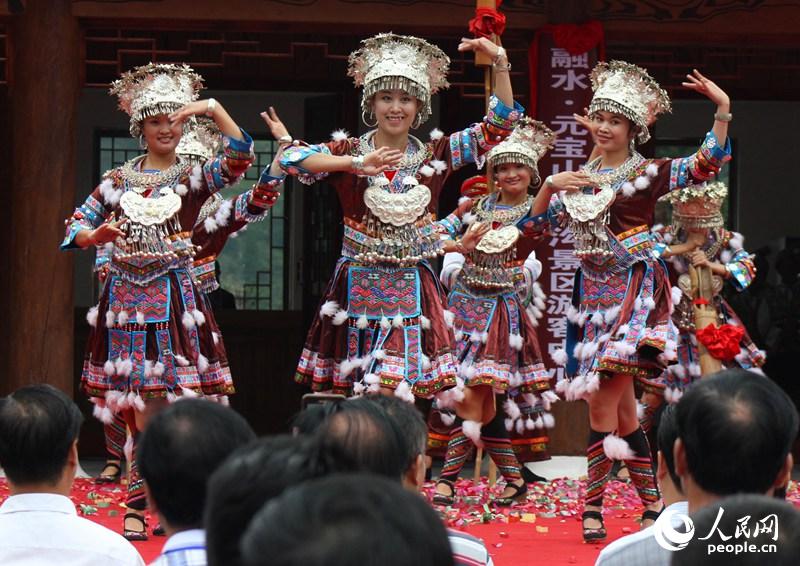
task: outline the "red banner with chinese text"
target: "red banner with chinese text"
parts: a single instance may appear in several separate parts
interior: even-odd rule
[[[587,131],[575,122],[573,113],[581,114],[591,101],[592,92],[589,75],[596,62],[604,57],[602,28],[597,21],[582,25],[567,24],[545,27],[538,31],[529,51],[530,76],[531,80],[530,115],[548,125],[557,135],[554,147],[538,164],[541,178],[566,170],[576,170],[586,162],[592,148],[592,140]],[[548,238],[536,246],[537,258],[542,262],[543,270],[539,280],[546,297],[546,311],[537,329],[546,367],[556,367],[550,356],[556,348],[563,347],[566,334],[566,312],[571,300],[574,277],[579,262],[573,253],[573,242],[570,232],[563,228],[554,228]],[[559,366],[552,374],[560,378],[564,370]]]

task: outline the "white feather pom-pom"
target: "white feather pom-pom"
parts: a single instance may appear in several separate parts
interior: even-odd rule
[[[117,318],[117,323],[119,327],[123,326],[127,324],[129,320],[129,314],[126,310],[122,310],[118,313]]]
[[[534,430],[536,427],[536,421],[529,416],[525,420],[525,428],[528,430]]]
[[[644,307],[649,311],[655,309],[656,305],[654,299],[651,297],[647,297],[643,302]]]
[[[584,327],[589,317],[589,315],[587,312],[583,312],[578,315],[577,320],[577,325],[581,327]]]
[[[598,345],[597,342],[586,342],[582,350],[582,359],[587,360],[591,359],[596,353],[598,349]]]
[[[586,377],[583,375],[578,375],[570,382],[566,392],[566,397],[568,401],[573,401],[582,398],[585,391],[586,383]]]
[[[190,330],[196,326],[196,322],[194,318],[190,312],[186,311],[182,314],[182,324],[186,330]]]
[[[105,319],[106,327],[109,328],[113,328],[115,324],[115,313],[111,310],[107,310],[105,315]]]
[[[464,332],[460,329],[455,331],[454,336],[456,342],[460,342],[463,340],[464,336]]]
[[[743,242],[744,238],[742,234],[737,232],[731,232],[731,238],[729,242],[730,247],[735,251],[739,251],[739,250],[743,249]]]
[[[689,365],[689,375],[696,378],[701,376],[701,369],[699,364],[694,362]]]
[[[202,188],[202,167],[198,164],[193,167],[190,176],[190,186],[192,190],[198,190]]]
[[[353,384],[353,391],[355,396],[360,396],[364,394],[365,388],[364,384],[360,382],[357,382]]]
[[[144,412],[146,407],[144,399],[138,394],[136,394],[133,400],[132,406],[139,412],[142,413]]]
[[[415,399],[410,386],[407,381],[401,381],[396,388],[394,392],[395,396],[405,401],[410,403],[414,403]]]
[[[623,341],[617,341],[610,344],[620,355],[628,357],[632,356],[636,352],[636,347]]]
[[[349,138],[349,132],[343,129],[339,129],[332,131],[330,136],[332,141],[338,142],[345,141]]]
[[[520,419],[516,421],[515,428],[516,432],[520,435],[524,434],[525,428],[525,421],[524,419]]]
[[[364,376],[364,382],[369,385],[377,385],[380,383],[380,379],[378,375],[373,373],[369,373]]]
[[[569,386],[569,380],[565,379],[566,378],[562,378],[557,381],[555,388],[556,392],[563,396],[567,393]]]
[[[87,311],[86,318],[87,321],[90,326],[95,327],[97,326],[98,312],[98,306],[93,306]]]
[[[146,378],[149,378],[153,376],[153,362],[150,360],[145,360],[144,365],[144,374]]]
[[[679,287],[673,286],[671,289],[671,295],[673,303],[673,304],[677,305],[681,301],[683,294]]]
[[[567,355],[567,351],[563,348],[556,348],[550,356],[553,360],[557,366],[563,366],[567,365],[567,360],[570,358]]]
[[[585,389],[586,393],[593,393],[599,390],[600,386],[600,380],[599,376],[597,372],[592,372],[587,376]]]
[[[576,323],[578,319],[579,315],[579,311],[571,304],[566,311],[566,316],[569,322]]]
[[[473,213],[469,212],[468,212],[463,215],[462,220],[463,224],[465,225],[469,225],[475,222],[476,221],[476,217]]]
[[[178,397],[174,392],[170,391],[168,391],[166,395],[167,402],[171,404],[177,402],[179,398]]]
[[[549,413],[544,413],[542,416],[543,421],[546,428],[551,429],[555,427],[555,418],[552,414],[548,412]]]
[[[185,387],[181,385],[180,387],[181,391],[181,396],[184,398],[198,398],[200,395],[194,390],[190,388]]]
[[[219,333],[212,331],[212,338],[214,345],[218,345],[219,341]]]
[[[437,175],[443,174],[447,169],[447,162],[440,160],[433,160],[429,163],[435,170]]]
[[[730,263],[732,256],[731,252],[728,250],[723,250],[720,254],[720,259],[721,263],[726,264]]]
[[[320,307],[319,316],[321,318],[325,316],[333,317],[340,309],[339,305],[336,301],[328,300]]]
[[[618,316],[621,310],[621,306],[617,305],[611,307],[605,312],[604,317],[606,324],[611,324]]]
[[[393,318],[392,320],[392,324],[395,328],[399,328],[403,327],[404,321],[404,319],[402,315],[398,312]]]
[[[510,432],[513,430],[514,426],[514,422],[511,418],[507,418],[505,419],[504,420],[504,424],[507,431]]]
[[[378,349],[373,352],[373,357],[377,360],[381,361],[385,359],[386,355],[385,350],[381,349]]]
[[[628,460],[634,458],[635,454],[627,442],[618,436],[610,434],[604,438],[603,445],[604,451],[607,457],[612,460]]]
[[[611,334],[609,333],[604,333],[597,338],[597,342],[599,346],[606,343],[611,338]]]
[[[522,336],[518,334],[509,334],[509,344],[514,350],[521,351],[523,347],[524,341]]]
[[[452,426],[456,419],[456,415],[452,413],[445,412],[440,413],[440,418],[442,422],[446,426]]]
[[[423,315],[419,315],[421,316],[419,318],[422,329],[427,330],[431,328],[431,323],[430,319]]]
[[[583,342],[579,342],[575,344],[573,351],[573,356],[578,359],[583,360],[583,356],[582,351],[583,353],[584,344]]]
[[[207,233],[212,234],[218,229],[218,225],[214,217],[208,216],[204,221],[204,227]]]
[[[431,177],[435,174],[435,169],[432,167],[426,164],[421,166],[418,171],[421,176],[427,177]]]
[[[647,167],[645,171],[646,175],[652,178],[656,177],[658,174],[658,166],[654,163],[650,163]]]
[[[634,302],[634,310],[638,311],[639,310],[642,308],[642,303],[643,305],[642,299],[641,297],[637,297]]]
[[[165,366],[164,365],[161,361],[158,361],[153,365],[152,370],[154,376],[159,377],[163,376],[165,370]]]
[[[145,324],[145,318],[144,313],[141,312],[137,310],[135,312],[135,316],[136,324],[140,325],[140,326]]]
[[[187,358],[183,356],[178,354],[179,355],[174,355],[175,360],[178,365],[184,367],[189,366],[189,362]]]
[[[470,439],[476,446],[482,446],[481,435],[481,430],[482,426],[480,422],[469,420],[465,420],[462,424],[462,431],[466,437]]]
[[[444,136],[444,132],[440,129],[438,128],[434,128],[434,129],[430,131],[430,138],[432,141],[436,141],[440,139]]]
[[[355,369],[361,366],[362,359],[357,357],[357,358],[343,360],[339,365],[339,369],[341,377],[346,377],[350,375]]]
[[[104,372],[107,376],[111,377],[111,376],[115,375],[115,371],[116,367],[114,363],[111,360],[107,360],[104,364]]]
[[[621,188],[621,189],[623,196],[628,197],[633,196],[631,195],[635,194],[636,190],[633,184],[629,182],[624,182]]]
[[[430,359],[427,355],[423,354],[421,359],[422,361],[422,365],[423,371],[428,372],[431,370],[432,366],[431,360]]]
[[[380,321],[380,325],[383,330],[387,330],[391,327],[391,323],[388,318],[385,315],[381,317]]]
[[[177,184],[175,187],[175,193],[179,196],[184,196],[188,193],[188,189],[186,185],[181,183],[182,184]]]
[[[455,314],[451,311],[447,310],[443,310],[443,315],[445,322],[448,327],[453,328],[454,326],[455,318]]]
[[[363,315],[360,315],[356,322],[356,327],[359,329],[363,330],[367,328],[369,324],[368,317],[367,319],[366,314],[361,314]]]
[[[600,312],[600,311],[596,311],[591,317],[591,322],[596,326],[600,326],[604,323],[604,318],[603,313]]]
[[[622,324],[617,330],[617,336],[623,337],[628,333],[629,329],[629,325],[627,324]]]
[[[548,390],[541,392],[541,396],[543,407],[544,405],[545,410],[549,410],[551,405],[556,402],[560,401],[560,397],[552,391]]]
[[[208,370],[209,364],[207,357],[202,354],[198,354],[197,364],[198,370],[200,374],[204,374]]]
[[[634,183],[634,187],[638,190],[644,190],[650,186],[650,179],[645,176],[640,176],[635,179]]]
[[[504,410],[508,417],[514,420],[518,419],[521,415],[521,411],[519,407],[515,401],[511,398],[507,398],[503,405]]]
[[[197,309],[193,309],[191,313],[193,318],[198,326],[202,326],[206,322],[206,318],[203,312]]]
[[[462,364],[460,373],[463,378],[467,381],[471,380],[477,374],[477,370],[474,366],[470,365]]]
[[[341,325],[349,319],[349,313],[345,310],[339,310],[333,317],[332,323],[337,326]]]

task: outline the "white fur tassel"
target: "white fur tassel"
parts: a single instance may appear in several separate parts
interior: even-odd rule
[[[340,309],[339,305],[336,301],[328,300],[321,306],[319,314],[320,318],[326,316],[333,317]]]
[[[521,351],[523,347],[524,341],[521,335],[517,334],[509,334],[509,344],[514,350]]]
[[[381,317],[380,321],[380,325],[383,330],[387,330],[391,327],[391,323],[388,318],[385,315]]]
[[[604,451],[607,457],[612,460],[626,460],[634,458],[635,454],[626,441],[615,435],[611,434],[606,436],[603,442]]]
[[[217,231],[218,225],[214,217],[208,216],[204,221],[204,227],[206,232],[210,234]]]
[[[373,356],[376,360],[381,361],[385,359],[386,355],[385,350],[381,349],[380,349],[373,351]]]
[[[510,432],[514,429],[514,422],[511,418],[508,418],[504,419],[504,424],[507,431]]]
[[[634,187],[638,190],[644,190],[650,186],[650,179],[645,176],[640,176],[635,179],[634,183]]]
[[[618,317],[621,310],[621,306],[617,305],[609,308],[604,315],[604,319],[607,324],[611,324]]]
[[[636,347],[623,341],[617,341],[610,344],[618,351],[617,352],[624,356],[629,357],[633,355],[636,351]]]
[[[635,194],[636,190],[633,184],[629,182],[624,182],[621,188],[622,193],[625,197],[629,197]]]
[[[189,365],[189,363],[188,359],[181,355],[174,355],[175,360],[179,366],[185,367]]]
[[[443,312],[443,316],[446,324],[448,327],[453,328],[454,326],[455,318],[455,314],[451,311],[445,309]]]
[[[349,319],[349,313],[345,310],[339,310],[333,317],[332,321],[334,325],[339,326],[341,325]]]
[[[349,132],[343,129],[339,129],[332,131],[330,136],[332,141],[338,142],[345,141],[349,138]]]
[[[558,395],[552,391],[546,390],[541,393],[542,404],[545,410],[549,410],[553,403],[560,401],[560,399]]]
[[[165,370],[165,366],[164,365],[161,361],[157,361],[152,367],[152,371],[154,376],[159,377],[163,376]]]
[[[403,326],[404,320],[401,314],[399,312],[393,317],[392,321],[392,325],[396,328],[402,328]]]
[[[673,286],[671,289],[671,294],[672,300],[674,305],[677,305],[681,301],[683,294],[679,287]]]
[[[353,385],[353,392],[355,396],[362,396],[365,390],[365,386],[363,383],[359,382],[355,382]]]
[[[600,385],[600,381],[599,376],[596,372],[591,372],[587,377],[586,381],[586,385],[585,389],[586,393],[593,393],[599,390]]]
[[[123,326],[127,324],[129,320],[129,314],[126,310],[122,310],[118,313],[117,318],[117,323],[119,327]]]
[[[357,320],[356,324],[357,328],[362,330],[367,328],[369,324],[369,322],[366,316],[366,314],[362,314]]]
[[[180,386],[181,392],[181,396],[184,398],[196,398],[200,396],[197,392],[190,388],[185,388],[187,387]]]
[[[596,326],[600,326],[603,324],[604,318],[603,314],[599,311],[597,311],[592,315],[591,320],[592,324]]]
[[[550,429],[554,428],[555,424],[555,418],[551,413],[545,412],[542,416],[544,427]]]
[[[212,331],[212,338],[214,345],[218,345],[220,338],[220,336],[218,332]]]
[[[447,412],[440,413],[440,418],[442,422],[445,426],[452,426],[456,418],[455,414]]]
[[[434,168],[426,164],[426,165],[421,166],[418,171],[419,171],[420,175],[421,175],[425,177],[431,177],[433,176],[435,172]]]
[[[433,160],[429,163],[435,170],[437,175],[443,174],[447,169],[447,165],[445,161],[439,160]]]
[[[208,370],[209,364],[207,357],[202,354],[198,354],[197,365],[198,370],[200,374],[204,374]]]
[[[107,310],[106,313],[105,317],[106,325],[107,328],[113,328],[115,324],[115,313],[111,310]]]
[[[137,310],[135,312],[135,316],[136,324],[140,325],[140,326],[145,324],[145,318],[144,313],[141,312]]]
[[[205,315],[200,310],[196,309],[194,309],[191,313],[193,318],[198,326],[202,326],[206,321]]]
[[[559,347],[551,353],[551,357],[556,365],[561,366],[566,366],[568,359],[567,351],[563,348]]]
[[[421,316],[419,318],[422,329],[427,330],[431,328],[431,323],[430,319],[423,315],[419,315]]]
[[[88,311],[86,315],[86,319],[89,325],[93,327],[97,327],[98,311],[98,306],[92,306]]]
[[[193,167],[189,178],[190,182],[190,186],[192,190],[196,191],[202,189],[202,179],[203,175],[201,166],[198,164]]]
[[[511,420],[515,420],[521,417],[521,411],[519,407],[515,401],[511,398],[507,398],[503,405],[505,412]]]
[[[465,436],[471,440],[476,446],[480,447],[484,446],[481,440],[481,428],[482,426],[480,422],[469,420],[464,420],[462,426],[462,430]]]
[[[656,305],[654,299],[651,297],[647,297],[643,302],[644,307],[649,311],[655,309]]]
[[[434,129],[430,131],[430,138],[432,141],[436,141],[440,139],[444,136],[444,132],[440,129],[438,128],[434,128]]]
[[[194,318],[190,312],[185,311],[182,316],[182,323],[185,329],[190,330],[196,326],[196,322]]]
[[[653,178],[657,176],[658,174],[658,168],[656,164],[654,163],[650,163],[647,167],[645,171],[646,175],[649,177]]]
[[[188,193],[188,189],[185,184],[177,184],[175,187],[175,193],[179,196],[184,196]]]
[[[562,395],[562,396],[566,396],[569,388],[569,380],[565,379],[566,378],[562,378],[557,381],[555,388],[556,392]]]
[[[408,383],[404,380],[399,383],[395,390],[394,395],[399,398],[405,401],[410,403],[414,403],[415,398],[410,387]]]
[[[739,250],[743,249],[743,242],[744,238],[742,234],[737,232],[732,232],[731,238],[729,242],[730,247],[735,251],[739,251]]]

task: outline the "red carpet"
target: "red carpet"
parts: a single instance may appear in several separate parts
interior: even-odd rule
[[[581,540],[580,512],[583,489],[582,481],[561,480],[531,485],[527,501],[510,508],[497,508],[490,504],[491,497],[500,490],[497,486],[489,488],[484,477],[478,485],[466,479],[458,481],[459,503],[441,512],[448,526],[465,531],[484,540],[496,566],[556,565],[565,564],[592,565],[604,545],[586,545]],[[84,478],[75,482],[71,497],[81,515],[117,532],[121,532],[125,493],[120,486],[101,487]],[[639,528],[636,519],[641,511],[635,491],[627,482],[612,481],[607,488],[605,522],[609,534],[608,543]],[[157,556],[166,538],[151,536],[148,542],[134,543],[147,564]],[[793,482],[787,498],[800,507],[800,490],[797,483]],[[9,495],[5,480],[0,480],[0,503]],[[428,496],[433,490],[433,483],[424,489]],[[155,520],[148,519],[148,532],[155,524]]]

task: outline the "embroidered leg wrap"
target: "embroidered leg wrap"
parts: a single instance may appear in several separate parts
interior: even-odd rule
[[[606,455],[603,446],[603,441],[611,432],[601,432],[590,429],[587,451],[588,475],[585,499],[585,504],[588,505],[602,507],[604,490],[612,466],[612,462]]]
[[[452,430],[440,478],[455,482],[472,448],[472,444],[468,438],[464,435],[461,426],[462,420],[458,417]]]
[[[133,437],[133,457],[130,463],[130,471],[128,481],[128,494],[126,504],[128,508],[141,511],[147,508],[144,487],[144,481],[140,475],[136,461],[136,455],[140,433],[137,432]]]
[[[481,439],[484,444],[484,448],[496,465],[501,474],[508,483],[516,482],[522,477],[521,472],[521,467],[512,447],[508,432],[505,428],[504,421],[505,415],[502,411],[498,410],[493,420],[489,423],[483,426],[481,430]]]
[[[657,502],[660,496],[653,472],[653,468],[649,444],[642,428],[638,428],[637,430],[623,438],[628,444],[635,454],[635,458],[625,460],[631,480],[634,484],[641,500],[644,505],[648,505]]]
[[[126,423],[124,419],[120,414],[116,414],[113,420],[110,424],[104,425],[104,429],[105,445],[108,459],[113,460],[122,460],[124,456],[124,447],[126,440]]]

